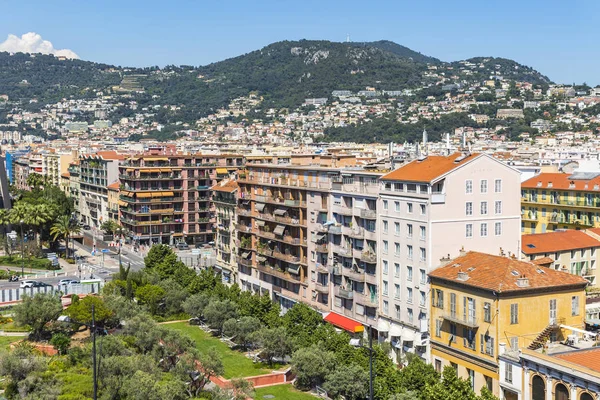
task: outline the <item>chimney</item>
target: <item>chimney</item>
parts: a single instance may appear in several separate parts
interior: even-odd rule
[[[448,256],[442,256],[444,257],[440,258],[440,267],[447,265],[451,261],[450,254],[446,255]]]
[[[498,344],[499,348],[498,349],[498,354],[499,356],[505,354],[506,350],[506,343],[501,342],[499,343]]]
[[[522,287],[520,288],[529,287],[529,281],[527,277],[524,274],[517,278],[517,286]]]
[[[464,247],[463,245],[459,251],[459,256],[462,257],[466,255],[467,253],[464,248]]]
[[[458,273],[457,280],[462,281],[466,281],[470,278],[469,277],[468,273],[461,270],[459,270]]]
[[[505,255],[505,253],[502,247],[500,247],[500,256],[504,257]]]

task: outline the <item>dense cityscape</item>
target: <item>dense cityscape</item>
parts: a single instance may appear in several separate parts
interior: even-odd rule
[[[252,53],[202,67],[182,66],[127,68],[83,61],[54,52],[0,52],[0,223],[1,229],[0,273],[0,399],[270,399],[491,400],[592,400],[600,398],[600,279],[600,86],[558,84],[531,68],[503,58],[482,57],[446,63],[387,41],[356,43],[318,41],[278,42]]]

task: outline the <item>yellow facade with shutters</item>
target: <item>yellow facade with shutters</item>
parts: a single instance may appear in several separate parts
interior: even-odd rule
[[[560,328],[562,324],[578,328],[584,328],[585,307],[585,294],[583,287],[555,290],[534,289],[502,293],[466,286],[458,282],[450,282],[432,278],[431,283],[430,328],[431,361],[435,368],[439,370],[448,365],[455,367],[460,378],[472,378],[474,389],[478,394],[483,387],[489,387],[496,396],[499,392],[498,378],[498,352],[500,344],[505,345],[507,349],[528,347],[535,342],[544,340],[543,333],[548,327],[550,332],[549,340],[563,340],[571,332]]]

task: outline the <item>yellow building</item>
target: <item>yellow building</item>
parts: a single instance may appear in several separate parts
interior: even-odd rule
[[[577,173],[570,174],[560,173],[542,173],[527,180],[522,183],[522,233],[542,233],[559,229],[582,229],[600,226],[600,175]]]
[[[453,366],[460,377],[470,378],[475,391],[479,392],[482,387],[488,387],[495,395],[499,393],[499,376],[498,349],[500,344],[515,349],[522,348],[539,349],[549,341],[563,340],[570,331],[564,329],[563,325],[584,329],[585,307],[585,288],[588,282],[582,277],[541,267],[515,258],[472,252],[463,252],[455,260],[445,259],[442,266],[429,274],[431,286],[430,326],[431,360],[436,369],[440,371],[447,365]]]

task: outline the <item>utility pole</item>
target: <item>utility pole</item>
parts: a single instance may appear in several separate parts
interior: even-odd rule
[[[369,325],[369,400],[373,400],[374,396],[373,389],[373,358],[372,337],[372,327],[373,326]]]
[[[97,400],[97,377],[96,354],[96,336],[95,313],[95,308],[93,303],[92,305],[92,326],[91,324],[93,346],[92,349],[93,373],[93,400]]]

